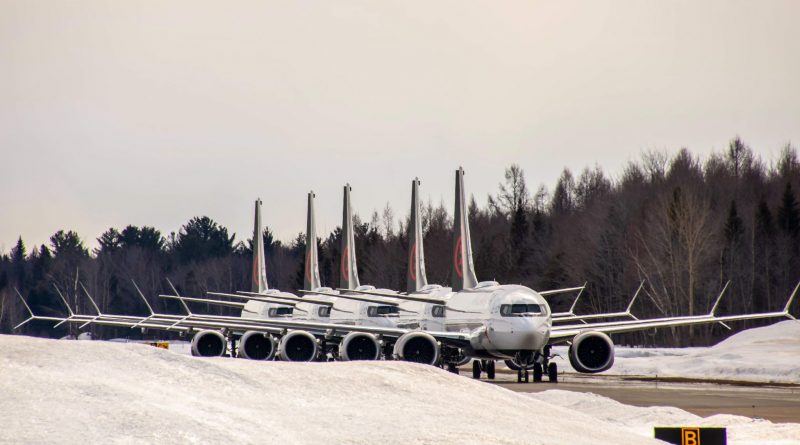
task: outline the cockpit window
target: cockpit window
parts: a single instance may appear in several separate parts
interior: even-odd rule
[[[544,305],[536,304],[505,304],[500,307],[501,316],[507,317],[512,316],[522,316],[541,315],[545,313]]]
[[[323,306],[318,309],[318,316],[321,318],[329,318],[330,316],[331,311],[331,307],[329,306]]]
[[[293,308],[291,307],[280,307],[276,308],[270,308],[269,311],[269,317],[291,316],[293,312]]]
[[[445,306],[441,305],[434,305],[432,308],[432,316],[435,318],[443,318],[445,315]]]
[[[390,306],[370,306],[368,309],[368,316],[372,317],[385,316],[395,316],[399,315],[399,308],[396,306]]]

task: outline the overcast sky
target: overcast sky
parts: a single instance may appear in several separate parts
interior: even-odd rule
[[[540,182],[552,187],[564,166],[576,171],[596,163],[614,175],[644,150],[689,148],[700,154],[723,149],[736,134],[770,161],[786,143],[800,140],[800,1],[669,1],[501,2],[381,0],[341,1],[319,0],[230,2],[208,1],[0,1],[0,251],[8,251],[20,234],[28,245],[44,243],[57,229],[76,229],[91,247],[104,230],[129,224],[155,226],[167,235],[194,216],[208,215],[245,239],[251,235],[253,200],[264,199],[263,221],[285,240],[304,230],[306,192],[317,191],[318,232],[323,234],[341,223],[341,185],[352,183],[354,211],[366,216],[390,203],[398,216],[408,213],[411,179],[420,176],[423,194],[452,208],[453,170],[463,164],[467,191],[484,203],[510,163],[520,163],[533,190]]]

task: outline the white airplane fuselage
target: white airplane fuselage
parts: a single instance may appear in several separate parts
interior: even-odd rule
[[[286,320],[292,319],[295,312],[293,305],[288,305],[277,303],[254,300],[247,300],[241,312],[241,318],[248,318]],[[284,296],[289,297],[297,297],[293,294],[279,291],[275,289],[270,289],[263,293],[264,297]]]
[[[527,287],[518,285],[500,285],[495,282],[483,282],[473,289],[465,289],[454,293],[448,288],[442,288],[427,295],[447,299],[445,315],[443,319],[444,331],[466,333],[470,334],[470,347],[464,351],[468,356],[499,359],[514,358],[518,352],[541,352],[548,343],[552,324],[551,312],[547,301],[535,291]]]
[[[399,314],[398,327],[409,329],[418,329],[430,331],[446,331],[445,324],[446,310],[444,305],[436,303],[432,303],[403,300],[399,300],[401,310]],[[408,295],[423,297],[448,298],[452,293],[451,288],[446,288],[439,285],[430,284]]]
[[[296,311],[292,319],[299,321],[303,320],[344,325],[394,328],[398,327],[399,316],[395,304],[384,304],[360,301],[323,294],[341,294],[341,292],[324,287],[314,290],[321,294],[310,294],[315,299],[323,299],[333,303],[329,310],[323,305],[301,302],[296,306],[303,311]],[[377,289],[373,286],[363,285],[355,289],[361,291],[388,293],[396,293],[388,289]],[[367,297],[377,299],[381,298],[356,293],[352,293],[356,297]]]

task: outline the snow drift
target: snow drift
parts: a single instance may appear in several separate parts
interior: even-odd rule
[[[634,348],[618,347],[615,351],[616,356],[614,366],[605,374],[677,377],[683,377],[713,380],[731,380],[761,382],[800,383],[800,322],[789,320],[763,327],[750,329],[738,333],[712,347],[700,348]],[[560,360],[558,365],[568,371],[574,371],[567,360]],[[556,348],[557,352],[566,357],[564,348]]]
[[[144,345],[93,341],[59,341],[16,336],[0,336],[0,442],[9,443],[223,443],[409,443],[594,444],[609,443],[643,444],[659,442],[610,423],[601,422],[574,409],[564,408],[432,367],[401,362],[290,363],[260,362],[226,358],[200,359]]]

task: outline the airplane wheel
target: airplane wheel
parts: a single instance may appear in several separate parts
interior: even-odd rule
[[[474,360],[473,363],[473,368],[472,372],[474,380],[475,379],[480,379],[481,373],[481,364],[479,360]]]
[[[459,374],[459,370],[456,364],[454,363],[447,363],[447,371],[458,375]]]
[[[526,383],[530,382],[529,381],[529,371],[527,370],[523,370],[523,381]]]
[[[487,364],[486,371],[488,379],[493,380],[495,379],[495,361],[491,360],[487,362]]]
[[[543,370],[541,364],[537,363],[535,363],[533,369],[533,383],[537,383],[542,381]]]
[[[517,381],[518,383],[522,383],[523,381],[523,370],[519,369],[517,371]]]
[[[548,367],[548,378],[549,382],[553,383],[557,383],[558,381],[558,375],[557,364],[555,363],[550,363]]]

